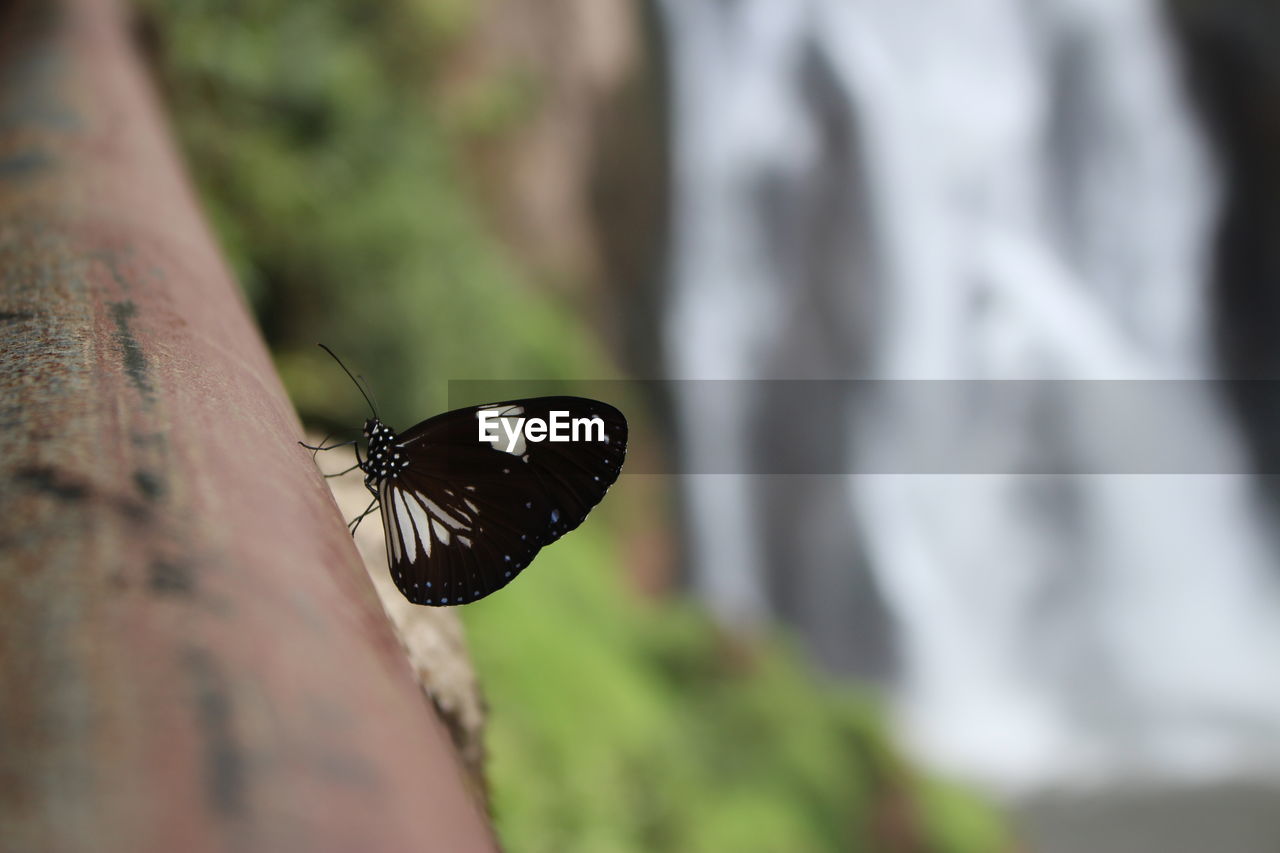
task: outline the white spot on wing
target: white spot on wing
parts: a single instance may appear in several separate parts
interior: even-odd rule
[[[451,540],[451,535],[448,529],[443,525],[439,523],[436,519],[432,518],[430,522],[432,530],[444,545],[449,545]]]

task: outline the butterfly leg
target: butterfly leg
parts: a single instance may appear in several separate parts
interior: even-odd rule
[[[307,449],[317,450],[321,449],[328,440],[332,437],[333,433],[331,432],[326,434],[318,446],[309,445],[304,442],[300,441],[297,443]]]
[[[365,485],[368,490],[373,497],[375,503],[379,498],[377,489],[366,476]],[[354,450],[357,461],[356,467],[364,469],[367,461],[361,459],[359,445],[355,445]]]
[[[349,445],[353,445],[357,443],[358,439],[348,441],[325,446],[325,443],[332,434],[328,434],[320,445],[310,445],[301,441],[297,442],[300,446],[313,451],[313,460],[317,452],[322,451],[326,451]]]
[[[352,536],[354,537],[362,520],[373,512],[374,512],[377,504],[377,499],[375,498],[361,515],[348,524]]]

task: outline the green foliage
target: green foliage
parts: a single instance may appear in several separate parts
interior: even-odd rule
[[[869,696],[819,681],[787,646],[774,638],[745,648],[719,634],[704,615],[687,605],[639,603],[621,587],[611,567],[619,563],[605,527],[593,523],[552,547],[516,582],[511,594],[494,596],[465,609],[469,640],[492,709],[489,729],[490,775],[498,829],[512,853],[588,853],[668,850],[747,853],[900,849],[986,853],[1010,848],[1000,823],[983,807],[950,787],[916,781],[880,729],[881,715]],[[889,849],[877,843],[877,809],[899,796],[910,803],[918,846]]]
[[[919,793],[921,822],[927,831],[927,838],[933,850],[945,850],[949,853],[995,853],[1020,849],[1010,835],[1009,829],[1002,817],[972,791],[955,784],[933,778],[923,778],[920,784]]]
[[[398,0],[259,0],[253,3],[146,0],[160,34],[159,66],[185,147],[211,217],[276,354],[280,371],[305,419],[339,425],[359,424],[364,402],[314,344],[325,341],[381,392],[384,418],[401,428],[446,405],[444,379],[570,377],[600,361],[568,309],[531,290],[484,227],[470,194],[447,128],[460,121],[434,112],[427,94],[440,50],[468,24],[468,5],[457,2]],[[491,123],[528,100],[526,96],[496,96],[467,122]]]

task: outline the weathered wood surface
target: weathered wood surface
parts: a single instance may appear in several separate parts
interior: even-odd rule
[[[0,42],[0,849],[7,851],[335,851],[486,850],[495,847],[482,811],[464,789],[459,762],[402,656],[330,495],[297,440],[300,426],[200,215],[129,40],[120,7],[109,0],[4,3]]]

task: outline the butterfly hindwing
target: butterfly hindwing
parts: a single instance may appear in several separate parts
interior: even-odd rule
[[[453,605],[476,600],[506,585],[533,560],[539,550],[580,524],[618,476],[626,451],[627,423],[619,411],[601,402],[573,397],[543,397],[454,410],[425,421],[391,439],[390,449],[407,457],[407,465],[379,482],[378,491],[393,582],[411,602],[433,605]],[[500,427],[497,441],[480,441],[478,416],[484,411],[501,414],[514,429],[516,418],[539,418],[548,422],[555,411],[571,419],[598,419],[574,441],[514,441]]]

